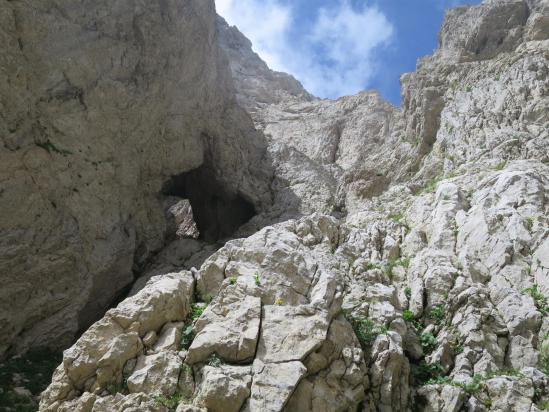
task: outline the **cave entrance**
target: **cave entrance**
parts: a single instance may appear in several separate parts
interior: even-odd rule
[[[215,174],[207,166],[202,166],[196,169],[174,176],[166,182],[162,190],[162,195],[185,199],[190,202],[195,223],[198,230],[198,239],[208,242],[214,242],[229,237],[242,225],[256,215],[255,207],[240,195],[231,193],[215,178]]]

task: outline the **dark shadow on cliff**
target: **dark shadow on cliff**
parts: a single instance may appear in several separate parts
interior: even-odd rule
[[[254,205],[240,194],[229,192],[216,178],[214,171],[204,165],[196,169],[172,177],[164,186],[162,190],[163,195],[176,197],[189,200],[191,204],[194,218],[200,234],[199,239],[208,242],[213,242],[230,237],[241,225],[249,221],[256,213]]]

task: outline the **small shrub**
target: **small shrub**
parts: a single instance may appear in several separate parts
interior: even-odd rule
[[[537,408],[543,411],[549,411],[549,401],[541,401],[536,404]]]
[[[378,325],[368,318],[356,317],[348,315],[347,318],[351,324],[356,335],[364,350],[367,348],[374,342],[378,335],[382,334],[386,334],[388,331],[386,326],[382,325]]]
[[[491,372],[490,372],[484,376],[485,380],[487,380],[495,377],[504,376],[523,378],[524,376],[520,370],[511,368],[505,368],[507,369],[503,369]]]
[[[231,285],[235,285],[237,282],[237,278],[235,277],[231,277],[229,280],[229,281]]]
[[[503,170],[506,167],[507,163],[506,161],[502,161],[500,162],[495,166],[494,170],[499,171]]]
[[[214,353],[209,356],[207,360],[207,364],[212,367],[216,367],[214,368],[220,367],[220,366],[222,362],[220,358]]]
[[[420,386],[425,384],[430,381],[436,381],[444,376],[444,372],[442,366],[439,364],[430,364],[422,360],[419,364],[411,364],[411,380],[414,386]]]
[[[414,321],[414,316],[413,312],[409,310],[405,310],[403,313],[403,319],[408,322],[410,322]]]
[[[422,333],[420,336],[420,343],[423,349],[426,353],[429,353],[433,351],[436,346],[437,342],[437,340],[435,336],[430,333]]]
[[[439,305],[432,309],[429,314],[429,318],[433,320],[435,324],[439,325],[444,319],[445,315],[445,311],[443,306]]]
[[[283,306],[285,302],[284,301],[282,298],[277,298],[275,301],[275,305],[279,306]]]
[[[405,295],[409,301],[411,298],[411,294],[412,292],[410,287],[406,287],[404,291]]]
[[[399,265],[404,267],[405,268],[409,268],[410,260],[412,260],[408,257],[407,257],[399,260]]]
[[[393,279],[393,270],[397,265],[397,261],[389,261],[384,267],[384,272],[387,277],[391,280]]]
[[[125,379],[124,378],[121,384],[115,383],[111,383],[107,385],[105,389],[112,395],[116,395],[118,393],[126,394],[128,393],[127,380]]]
[[[467,86],[466,88],[466,92],[470,93],[471,91],[472,93],[472,89],[471,86]]]
[[[392,214],[388,216],[388,219],[393,221],[397,223],[400,223],[404,218],[404,214],[401,212],[397,212],[399,213]]]
[[[181,346],[184,349],[188,349],[192,343],[194,336],[194,325],[203,313],[207,306],[203,304],[195,303],[191,305],[191,311],[187,320],[185,329],[182,331]]]
[[[427,183],[424,189],[423,188],[423,193],[434,193],[436,190],[438,185],[441,180],[441,178],[440,177],[436,177],[427,182]]]
[[[21,356],[15,356],[0,363],[0,411],[34,412],[38,410],[38,406],[34,398],[18,394],[13,390],[15,386],[23,386],[31,392],[33,396],[38,396],[51,382],[52,373],[55,369],[62,361],[62,353],[58,352],[54,352],[48,349],[35,349]],[[17,375],[22,379],[25,384],[19,385],[15,384],[13,377]]]
[[[368,262],[368,264],[366,266],[366,270],[381,269],[381,266],[378,264],[372,262]]]
[[[418,333],[421,333],[425,328],[425,326],[421,321],[417,320],[416,320],[412,322],[412,323],[415,329]]]
[[[186,350],[189,349],[190,345],[191,345],[194,338],[193,324],[190,324],[183,330],[181,342],[181,347]]]
[[[454,355],[460,354],[463,353],[464,349],[463,345],[459,344],[457,344],[452,347],[452,348]]]
[[[255,273],[254,278],[255,284],[258,286],[262,285],[261,284],[260,276],[259,273]]]
[[[452,380],[450,377],[446,376],[440,376],[435,378],[429,379],[426,383],[427,385],[440,384],[438,385],[448,384],[452,384]]]
[[[204,305],[196,304],[192,304],[191,307],[191,320],[193,323],[202,315],[206,308],[206,306]]]
[[[531,287],[522,291],[529,295],[533,298],[535,305],[542,315],[545,316],[549,315],[549,302],[547,298],[541,292],[538,285],[536,283]]]
[[[466,384],[461,384],[457,386],[459,386],[469,395],[474,395],[481,391],[484,387],[486,378],[482,375],[478,374],[480,375],[474,375],[471,382],[470,382]]]
[[[532,217],[528,217],[527,219],[526,217],[526,226],[527,230],[531,232],[533,228],[534,223],[534,219]]]
[[[169,412],[175,412],[179,404],[183,398],[183,396],[179,393],[175,393],[175,394],[170,396],[160,395],[155,396],[154,399],[159,405],[163,406],[169,410]]]

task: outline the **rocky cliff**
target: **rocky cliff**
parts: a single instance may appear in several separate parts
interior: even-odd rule
[[[262,135],[256,132],[248,115],[237,106],[225,57],[218,48],[213,1],[119,1],[114,7],[111,1],[0,1],[0,135],[3,141],[0,150],[0,274],[3,287],[0,293],[0,356],[9,349],[11,353],[39,345],[70,345],[77,333],[102,316],[112,303],[133,282],[135,274],[165,243],[167,228],[163,205],[166,195],[186,197],[195,189],[192,183],[185,186],[184,173],[189,172],[209,196],[218,196],[219,202],[209,211],[203,211],[211,225],[203,230],[214,241],[248,219],[232,211],[242,205],[252,215],[270,203],[270,174]],[[217,217],[218,209],[225,210],[222,221]],[[178,184],[172,183],[172,176],[179,176]]]
[[[155,118],[167,130],[149,141],[148,150],[166,150],[165,156],[177,155],[161,137],[178,132],[172,143],[186,145],[194,129],[207,143],[202,161],[170,168],[168,159],[142,154],[140,167],[157,167],[158,175],[139,172],[157,183],[149,193],[140,184],[116,186],[115,195],[156,201],[154,207],[132,201],[132,210],[156,218],[135,226],[136,237],[174,224],[187,235],[160,250],[168,237],[153,237],[157,242],[133,250],[159,250],[130,296],[89,328],[65,354],[40,402],[42,411],[431,411],[541,411],[549,406],[549,228],[547,195],[549,184],[549,4],[542,0],[495,0],[447,12],[435,54],[419,60],[416,72],[401,76],[403,108],[393,107],[373,91],[332,101],[313,98],[290,76],[269,71],[239,31],[216,18],[211,2],[174,2],[149,2],[148,22],[131,23],[132,30],[148,28],[147,42],[158,29],[190,40],[173,46],[179,68],[150,76],[141,101],[132,94],[120,116],[135,112],[134,122],[163,114],[172,95],[180,96],[189,123]],[[54,162],[69,162],[84,138],[70,139],[54,128],[56,138],[27,145],[51,160],[33,177],[41,180]],[[244,237],[226,242],[217,252],[200,242],[194,249],[180,245],[195,242],[196,232],[213,233],[208,241],[233,233],[218,223],[247,209],[235,197],[252,204],[257,214],[235,233]],[[102,103],[67,125],[89,124],[70,136],[92,133],[109,122],[95,123],[92,113],[112,114],[112,107]],[[15,22],[10,33],[32,35],[39,23],[22,31],[26,2],[3,3]],[[201,193],[225,192],[225,204],[238,204],[232,209],[211,210],[212,198]],[[77,10],[52,4],[48,11],[64,23]],[[124,20],[133,21],[140,15],[133,2],[124,2]],[[73,207],[96,213],[97,202],[80,202]],[[265,174],[253,173],[262,155],[269,168]],[[121,137],[122,133],[107,136],[104,131],[93,136],[98,142]],[[45,116],[41,103],[23,119]],[[24,139],[20,149],[5,149],[15,160],[24,153]],[[47,101],[58,110],[45,119],[59,122],[59,104]],[[195,77],[186,84],[187,66],[196,67]],[[78,49],[78,55],[97,63],[88,50]],[[28,251],[14,249],[13,255],[28,259]],[[39,63],[23,66],[40,74]],[[96,37],[88,43],[104,51]],[[13,39],[13,56],[19,56],[17,41]],[[110,20],[93,13],[98,24]],[[94,231],[101,225],[87,216]],[[152,91],[160,93],[149,107]],[[34,188],[18,185],[16,193]],[[8,87],[24,87],[13,79]],[[233,227],[248,219],[233,219]],[[195,51],[201,59],[186,58]],[[128,149],[117,145],[114,154]],[[154,25],[155,15],[165,24]],[[34,93],[36,84],[23,88]],[[164,209],[173,215],[164,220]]]

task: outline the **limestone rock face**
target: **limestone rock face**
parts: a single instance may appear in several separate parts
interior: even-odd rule
[[[0,269],[2,284],[11,285],[0,293],[0,355],[10,348],[15,351],[39,344],[68,346],[76,333],[101,316],[121,291],[133,281],[132,265],[141,263],[163,246],[166,224],[159,196],[163,185],[170,177],[203,166],[234,196],[243,196],[259,209],[269,202],[269,166],[262,159],[265,146],[246,113],[235,105],[227,63],[216,42],[216,18],[213,0],[122,2],[69,0],[63,1],[0,1],[0,137],[0,209]]]
[[[285,73],[272,71],[267,65],[252,49],[252,44],[235,26],[229,26],[223,18],[218,16],[217,25],[219,44],[227,55],[233,79],[237,90],[237,97],[240,104],[252,113],[258,109],[274,103],[279,103],[293,97],[308,100],[314,99],[294,77]]]
[[[228,60],[239,103],[249,112],[246,122],[265,134],[266,157],[273,161],[272,202],[236,232],[242,236],[206,250],[202,239],[180,238],[172,241],[145,266],[148,283],[136,285],[132,295],[88,329],[66,353],[41,401],[40,410],[167,410],[168,401],[172,410],[297,411],[512,411],[538,412],[549,402],[549,242],[549,165],[549,41],[547,0],[489,0],[477,6],[459,8],[447,13],[435,55],[419,60],[416,72],[402,75],[403,108],[394,108],[373,91],[331,101],[312,98],[291,77],[269,71],[239,32],[218,19],[216,33]],[[192,211],[219,222],[218,209],[200,210]],[[243,175],[241,185],[259,184]],[[190,270],[173,270],[188,264]]]

